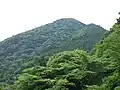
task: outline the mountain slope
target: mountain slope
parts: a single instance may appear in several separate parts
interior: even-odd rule
[[[22,73],[18,78],[15,83],[11,86],[8,86],[12,89],[11,90],[56,90],[120,90],[120,48],[119,50],[120,44],[120,23],[116,24],[111,28],[110,33],[107,33],[105,37],[101,39],[99,43],[96,44],[94,48],[91,56],[85,52],[81,50],[67,51],[61,52],[56,54],[49,58],[49,59],[47,62],[46,66],[42,67],[40,66],[29,68],[25,68]]]
[[[101,61],[104,62],[109,61],[108,66],[111,68],[116,67],[116,66],[118,63],[120,59],[120,54],[119,56],[120,50],[119,48],[120,44],[120,25],[115,24],[113,27],[112,29],[111,27],[111,34],[110,34],[105,38],[102,40],[97,44],[95,46],[93,50],[93,55],[94,53],[95,57],[100,58]]]
[[[0,82],[10,83],[12,82],[12,80],[16,79],[16,75],[20,73],[22,69],[23,69],[26,67],[30,67],[36,65],[43,64],[47,60],[49,56],[53,54],[61,51],[77,49],[77,48],[82,49],[88,51],[90,51],[95,43],[100,40],[106,30],[99,26],[92,24],[87,25],[80,22],[74,19],[70,18],[63,18],[65,19],[61,19],[54,22],[34,29],[17,35],[7,39],[1,42],[0,45]]]
[[[118,22],[111,28],[110,33],[111,34],[106,35],[108,36],[103,39],[98,43],[97,43],[93,49],[93,50],[92,54],[94,58],[96,58],[97,61],[102,62],[102,63],[104,66],[104,67],[108,68],[109,71],[105,73],[107,74],[105,75],[109,75],[104,78],[103,79],[103,83],[100,85],[96,85],[92,86],[86,90],[94,90],[92,89],[97,90],[120,90],[120,47],[119,49],[120,45],[120,23]]]

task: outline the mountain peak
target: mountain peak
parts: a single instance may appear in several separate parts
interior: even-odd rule
[[[71,18],[62,18],[60,19],[59,19],[55,21],[52,23],[50,24],[54,26],[52,27],[56,27],[59,28],[60,27],[64,29],[70,27],[68,28],[73,28],[74,27],[76,29],[80,29],[86,26],[87,25],[75,19]]]
[[[59,19],[53,22],[54,23],[64,23],[62,22],[67,23],[77,23],[85,25],[85,24],[73,18],[62,18],[60,19]]]

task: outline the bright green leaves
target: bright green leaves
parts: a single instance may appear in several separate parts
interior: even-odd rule
[[[95,74],[95,73],[91,71],[89,71],[87,65],[88,67],[88,63],[90,59],[86,52],[79,50],[76,50],[72,51],[67,51],[56,54],[52,56],[49,60],[46,65],[46,67],[39,67],[29,68],[23,71],[24,73],[21,75],[19,77],[15,84],[16,86],[17,84],[17,90],[20,86],[22,88],[19,90],[46,90],[72,90],[72,89],[76,90],[85,88],[88,83],[88,81],[89,77],[93,77],[91,76]]]
[[[76,66],[77,65],[81,66],[79,65],[86,65],[88,61],[88,57],[86,53],[83,51],[79,50],[75,50],[73,51],[69,52],[71,51],[67,51],[60,53],[57,54],[52,56],[47,63],[47,66],[50,67],[56,67],[57,65],[57,67],[62,65],[62,63],[65,63],[70,65],[74,64]]]
[[[100,63],[101,61],[103,66],[104,65],[105,68],[109,69],[106,73],[107,77],[103,78],[104,80],[101,86],[100,84],[100,88],[98,85],[97,87],[100,89],[98,90],[119,90],[120,89],[119,85],[120,87],[120,69],[119,71],[120,65],[120,26],[119,24],[115,24],[113,27],[110,32],[112,32],[109,35],[100,42],[97,44],[96,45],[94,49],[93,50],[93,56],[97,58],[97,61],[98,59]],[[95,89],[96,90],[97,90],[99,89]]]
[[[104,61],[111,62],[106,66],[113,67],[117,67],[115,66],[119,63],[120,57],[120,53],[119,55],[120,51],[120,48],[119,50],[120,44],[120,25],[114,25],[112,29],[111,28],[112,33],[107,37],[103,39],[105,40],[103,40],[97,44],[93,50],[94,53],[93,53],[96,58],[100,58],[100,60],[104,62]]]

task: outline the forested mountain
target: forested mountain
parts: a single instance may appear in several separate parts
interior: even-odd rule
[[[120,18],[119,18],[117,23],[111,28],[109,32],[105,33],[104,37],[95,45],[90,54],[82,50],[78,50],[78,49],[71,51],[66,51],[60,52],[55,54],[50,57],[45,65],[46,66],[35,66],[27,68],[24,68],[24,69],[17,79],[12,85],[7,86],[2,90],[120,90],[120,48],[119,50],[120,44]],[[92,26],[94,26],[93,23]]]
[[[62,51],[70,50],[79,49],[85,50],[89,52],[92,48],[95,43],[100,40],[106,30],[99,26],[94,24],[91,24],[87,25],[80,22],[74,19],[70,18],[64,18],[45,25],[23,33],[16,35],[5,40],[1,42],[0,43],[0,83],[2,84],[9,83],[13,82],[16,78],[16,75],[20,75],[19,74],[24,68],[34,66],[40,65],[44,65],[48,59],[49,56],[55,53]]]

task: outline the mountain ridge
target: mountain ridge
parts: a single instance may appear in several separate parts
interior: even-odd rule
[[[92,48],[94,44],[98,41],[99,41],[106,31],[105,29],[98,26],[97,25],[93,27],[92,25],[88,26],[74,19],[70,19],[69,18],[65,19],[62,19],[55,21],[52,23],[47,24],[40,27],[38,27],[29,31],[22,33],[19,34],[9,38],[1,42],[0,43],[0,72],[2,72],[2,74],[0,74],[0,82],[5,82],[10,83],[15,79],[17,74],[19,74],[24,67],[30,67],[32,65],[37,65],[42,64],[47,60],[49,56],[55,53],[68,50],[81,49],[85,50],[89,52]],[[30,66],[29,64],[25,66],[24,65],[24,63],[30,63]],[[96,34],[97,32],[97,36]]]

